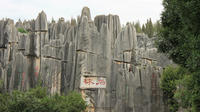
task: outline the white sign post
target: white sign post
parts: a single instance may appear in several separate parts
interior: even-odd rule
[[[106,78],[102,77],[92,76],[81,76],[81,80],[80,87],[81,89],[85,89],[100,88],[106,88]]]
[[[84,100],[88,103],[88,107],[86,109],[87,112],[94,112],[95,110],[94,104],[92,103],[90,97],[86,95],[85,91],[83,90],[86,89],[91,89],[98,88],[96,89],[102,88],[106,88],[106,79],[105,77],[97,76],[81,76],[80,89],[83,89],[81,90],[82,92],[82,96]]]

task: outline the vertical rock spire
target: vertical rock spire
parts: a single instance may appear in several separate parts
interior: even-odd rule
[[[86,16],[90,22],[91,18],[90,9],[88,7],[84,7],[82,10],[81,18],[84,16]]]
[[[36,20],[35,21],[35,31],[47,31],[48,30],[47,19],[46,14],[44,12],[43,10],[41,13],[40,12]]]
[[[158,53],[156,48],[154,47],[152,39],[145,36],[138,36],[133,25],[129,23],[125,27],[121,28],[120,19],[118,15],[101,15],[95,17],[94,21],[92,21],[89,7],[84,7],[81,15],[77,20],[77,24],[74,19],[72,22],[66,21],[66,23],[62,17],[58,22],[52,21],[51,23],[47,23],[47,17],[43,10],[39,15],[36,20],[19,22],[15,25],[13,20],[8,19],[4,20],[0,20],[0,80],[4,80],[5,89],[11,91],[15,89],[26,90],[36,86],[39,80],[42,82],[42,86],[48,87],[48,92],[51,92],[51,94],[58,93],[66,94],[71,91],[75,90],[80,91],[81,76],[90,77],[97,79],[106,78],[106,88],[96,89],[90,89],[90,88],[83,90],[85,95],[94,107],[95,111],[98,112],[150,112],[156,108],[155,112],[165,112],[162,110],[163,104],[161,91],[159,87],[159,79],[162,68],[171,63],[167,58]],[[28,31],[24,33],[17,31],[17,28],[23,28]],[[99,83],[93,83],[99,85],[101,81],[99,79]],[[93,84],[92,82],[86,83],[84,84]]]

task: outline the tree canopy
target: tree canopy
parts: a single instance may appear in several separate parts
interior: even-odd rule
[[[142,33],[142,31],[141,26],[139,21],[137,21],[134,25],[137,33]]]
[[[162,27],[161,23],[159,22],[161,21],[156,21],[154,24],[151,20],[151,18],[146,20],[148,21],[144,24],[142,24],[142,28],[140,23],[138,20],[134,25],[137,33],[142,33],[146,34],[149,38],[151,38],[155,36],[157,36],[157,35],[160,31]]]
[[[14,91],[11,93],[1,93],[0,96],[0,112],[80,112],[86,109],[86,104],[84,100],[82,98],[80,94],[76,92],[72,92],[67,95],[57,95],[59,94],[52,95],[48,95],[46,89],[45,89],[41,87],[36,87],[38,88],[30,89],[30,90],[25,92],[19,91]]]
[[[192,103],[192,107],[194,112],[199,112],[200,108],[200,55],[200,5],[200,1],[198,0],[164,0],[163,2],[164,10],[162,13],[161,18],[162,28],[160,36],[158,39],[158,50],[164,53],[167,53],[172,60],[176,63],[188,69],[191,73],[191,77],[194,83],[190,92],[192,95],[192,99],[186,103]]]
[[[163,73],[161,77],[161,81],[160,86],[163,91],[164,101],[165,104],[169,107],[169,111],[172,112],[177,112],[180,106],[186,108],[191,107],[191,103],[187,103],[189,102],[189,98],[191,98],[191,95],[189,91],[189,87],[192,83],[191,82],[190,72],[186,69],[182,67],[178,66],[177,67],[173,66],[168,66],[163,72]]]
[[[149,36],[147,37],[152,38],[154,35],[154,31],[153,24],[151,20],[151,17],[148,21],[147,19],[147,23],[145,25],[145,33]]]

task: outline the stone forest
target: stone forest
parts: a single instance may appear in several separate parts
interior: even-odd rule
[[[0,20],[0,79],[3,80],[3,87],[4,91],[11,92],[15,90],[25,91],[36,86],[39,83],[48,90],[48,93],[53,94],[67,94],[71,91],[77,91],[82,94],[82,95],[87,102],[90,112],[94,111],[97,112],[165,112],[166,107],[163,101],[163,93],[159,85],[162,72],[167,65],[173,64],[174,63],[163,54],[157,52],[157,48],[155,46],[155,38],[149,38],[143,34],[137,33],[133,24],[129,23],[122,27],[120,23],[120,18],[116,15],[99,15],[92,19],[89,8],[84,7],[80,16],[70,21],[65,21],[64,18],[60,18],[57,22],[53,20],[50,22],[47,21],[47,15],[43,11],[38,15],[36,19],[32,20],[19,21],[15,23],[13,19],[4,19]],[[90,80],[84,80],[85,84],[95,84],[93,88],[92,86],[84,88],[81,81],[83,77],[87,78],[90,77],[104,80],[99,80],[95,83]],[[25,31],[19,31],[18,29],[21,29]],[[100,86],[97,84],[103,84]]]

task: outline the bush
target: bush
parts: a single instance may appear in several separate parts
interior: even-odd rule
[[[0,112],[80,112],[85,110],[86,108],[86,104],[85,102],[82,98],[80,94],[76,92],[72,92],[66,96],[67,95],[58,95],[58,94],[51,96],[47,95],[47,90],[41,87],[36,87],[38,88],[30,89],[29,91],[23,92],[19,91],[15,91],[10,94],[6,93],[4,94],[0,94]]]
[[[187,69],[186,69],[182,67],[176,67],[168,66],[163,72],[162,76],[161,77],[161,88],[163,91],[164,100],[165,104],[167,104],[170,110],[170,112],[176,112],[180,106],[183,107],[188,107],[189,105],[186,106],[186,103],[184,102],[188,102],[189,99],[187,98],[191,98],[188,92],[186,95],[187,90],[189,89],[188,86],[188,81],[190,84],[190,79],[186,79],[189,77]],[[187,97],[183,96],[183,94],[184,92]],[[183,86],[185,86],[188,88],[183,88]],[[181,104],[178,103],[180,102]]]
[[[176,81],[176,84],[178,87],[174,95],[174,97],[179,103],[180,107],[184,108],[188,110],[191,110],[192,104],[192,96],[191,92],[193,88],[194,82],[193,84],[192,75],[185,75],[183,78]]]
[[[200,0],[163,0],[163,5],[164,9],[161,15],[161,19],[162,27],[160,35],[157,42],[158,46],[158,50],[164,53],[167,53],[170,58],[176,63],[186,68],[190,71],[192,76],[190,77],[193,85],[187,85],[187,87],[191,86],[191,90],[186,92],[191,94],[192,98],[189,98],[190,100],[185,100],[190,106],[191,102],[190,103],[191,99],[192,99],[192,111],[195,112],[199,112],[200,110],[200,62],[200,44],[199,46],[200,40],[200,15],[199,17],[200,11]],[[184,88],[185,91],[188,88]]]
[[[0,80],[0,93],[2,93],[4,89],[3,87],[4,83],[4,81],[2,80]]]
[[[161,89],[163,90],[163,94],[165,101],[164,99],[165,104],[167,104],[169,106],[170,112],[176,112],[178,109],[178,102],[173,98],[175,90],[176,90],[176,84],[175,82],[178,78],[178,73],[177,75],[178,69],[170,66],[168,67],[164,70],[162,75],[161,78]]]
[[[18,32],[23,33],[28,33],[28,31],[23,28],[18,28]]]

